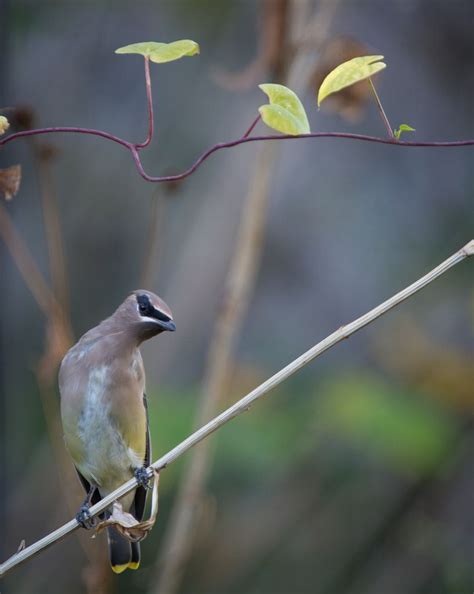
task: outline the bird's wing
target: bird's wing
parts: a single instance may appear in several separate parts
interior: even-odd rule
[[[75,468],[81,483],[86,493],[89,494],[91,487],[90,483],[87,480],[80,472],[75,466]],[[91,506],[97,504],[101,499],[101,497],[98,489],[94,487],[94,491],[90,500]],[[104,518],[104,514],[99,514],[99,516],[102,520]]]
[[[134,501],[134,515],[138,521],[142,521],[145,509],[147,490],[141,486],[136,489]],[[143,403],[146,414],[146,444],[145,455],[143,465],[147,468],[151,462],[151,444],[150,437],[149,418],[147,400],[146,394],[143,394]]]

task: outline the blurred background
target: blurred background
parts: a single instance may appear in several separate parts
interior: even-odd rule
[[[76,135],[52,135],[12,143],[0,152],[1,167],[22,164],[22,182],[17,196],[0,204],[1,362],[1,561],[70,519],[84,497],[63,444],[58,418],[57,366],[67,348],[88,329],[109,315],[131,290],[141,287],[156,291],[172,308],[179,331],[143,345],[155,460],[200,425],[331,332],[365,312],[424,274],[472,239],[474,222],[472,148],[410,149],[332,139],[249,144],[217,153],[180,184],[152,185],[140,178],[127,151],[103,139]],[[324,355],[161,474],[159,519],[144,544],[141,570],[116,576],[108,568],[104,538],[78,532],[10,572],[1,588],[3,594],[77,593],[234,594],[351,594],[468,594],[474,589],[473,441],[474,375],[473,357],[474,295],[472,262],[464,262],[397,309]],[[200,43],[201,56],[152,67],[156,129],[152,146],[142,153],[145,169],[152,175],[182,172],[210,145],[242,136],[266,99],[256,85],[270,81],[288,84],[302,97],[313,131],[345,131],[385,136],[385,131],[365,82],[335,97],[317,111],[316,90],[327,72],[354,55],[383,54],[388,67],[374,80],[393,127],[405,122],[417,129],[405,139],[452,140],[474,137],[472,3],[467,0],[320,0],[274,0],[76,1],[0,1],[0,105],[15,129],[62,125],[98,128],[137,142],[146,136],[147,119],[142,60],[137,56],[115,56],[115,48],[138,41],[190,38]],[[261,122],[254,133],[267,133]]]

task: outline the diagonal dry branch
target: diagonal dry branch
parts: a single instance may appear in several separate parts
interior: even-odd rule
[[[318,356],[353,334],[407,299],[445,273],[451,268],[470,256],[474,256],[474,239],[450,257],[418,280],[359,318],[335,331],[268,379],[240,400],[210,421],[152,464],[147,470],[150,478],[158,471],[163,469],[183,454],[235,417],[248,410],[252,404]],[[62,539],[81,526],[73,519],[61,527],[29,546],[19,551],[0,565],[0,577],[4,576],[8,571]],[[136,479],[131,479],[99,502],[90,508],[91,515],[95,516],[106,509],[115,501],[133,490],[137,485]]]

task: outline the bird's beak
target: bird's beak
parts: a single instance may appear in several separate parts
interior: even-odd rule
[[[166,321],[161,321],[157,321],[157,324],[165,331],[169,331],[173,332],[176,330],[176,326],[173,320]]]

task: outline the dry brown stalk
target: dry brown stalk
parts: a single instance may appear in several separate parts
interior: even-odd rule
[[[60,485],[68,485],[62,490],[69,511],[73,512],[77,508],[78,502],[69,485],[78,481],[63,442],[55,389],[56,375],[60,361],[73,342],[73,336],[67,309],[68,299],[66,266],[59,215],[49,163],[53,154],[51,149],[32,141],[32,146],[38,170],[49,259],[54,290],[52,290],[37,265],[27,245],[17,230],[4,204],[0,204],[0,235],[4,241],[24,281],[45,316],[45,349],[35,371],[47,431],[58,471]],[[92,587],[91,591],[106,594],[109,580],[105,553],[99,556],[91,553],[85,535],[79,535],[79,541],[89,559],[89,565],[84,578],[87,588]]]
[[[27,246],[18,232],[4,204],[0,202],[0,235],[5,243],[25,283],[28,287],[40,308],[47,318],[50,316],[52,311],[59,311],[59,306],[52,292],[35,262]]]
[[[268,144],[261,147],[258,153],[239,227],[238,236],[226,283],[226,290],[209,350],[199,406],[195,416],[195,427],[199,427],[215,414],[222,398],[226,394],[232,365],[234,345],[243,321],[255,283],[262,252],[265,221],[273,171],[277,154],[277,145]],[[151,583],[150,591],[159,594],[174,594],[178,589],[196,537],[198,511],[202,505],[205,488],[213,457],[212,440],[206,440],[192,455],[185,470],[184,477],[177,496]],[[317,43],[321,43],[328,30],[335,5],[324,1],[319,12],[309,20],[306,8],[301,2],[294,1],[289,4],[289,9],[281,10],[279,14],[285,14],[287,19],[285,26],[275,20],[280,40],[284,30],[285,43],[279,43],[281,55],[279,59],[288,75],[283,78],[291,79],[293,87],[303,86],[305,73],[299,61],[300,50],[296,49],[292,56],[288,57],[288,46],[304,32],[311,31]]]

